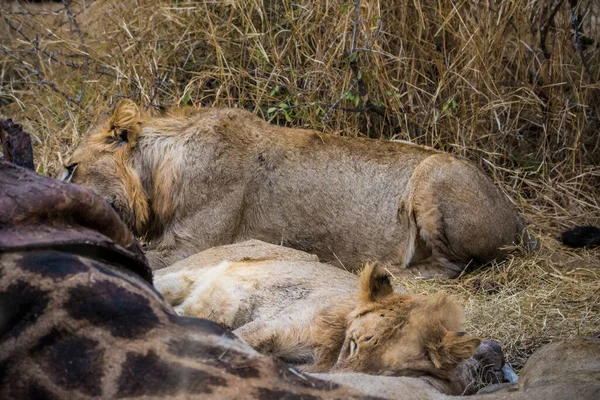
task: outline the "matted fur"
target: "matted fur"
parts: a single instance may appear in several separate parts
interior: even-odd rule
[[[467,265],[479,265],[504,255],[501,247],[520,241],[524,226],[514,208],[479,168],[464,160],[429,148],[409,144],[323,135],[314,131],[284,128],[269,124],[244,110],[195,108],[169,110],[157,116],[142,113],[132,101],[119,102],[109,120],[86,137],[67,163],[74,173],[65,175],[74,182],[91,188],[109,200],[133,230],[148,241],[148,256],[154,269],[163,267],[207,248],[253,238],[285,245],[317,254],[321,259],[355,271],[366,261],[376,260],[397,268],[411,267],[425,275],[439,274],[456,277]]]

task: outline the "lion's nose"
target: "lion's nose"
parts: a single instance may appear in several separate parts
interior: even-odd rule
[[[70,163],[64,166],[65,170],[61,178],[62,181],[66,182],[70,182],[77,167],[78,163]]]

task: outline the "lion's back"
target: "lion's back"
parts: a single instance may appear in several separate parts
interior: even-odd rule
[[[357,276],[332,266],[314,261],[277,259],[270,260],[252,260],[232,262],[224,261],[217,265],[194,269],[192,263],[186,268],[159,275],[155,280],[155,286],[171,304],[180,315],[191,317],[207,318],[220,323],[232,329],[236,329],[255,320],[268,320],[284,313],[293,314],[297,311],[308,310],[312,312],[330,303],[335,299],[346,297],[355,291],[357,283]],[[179,295],[173,293],[180,289]]]

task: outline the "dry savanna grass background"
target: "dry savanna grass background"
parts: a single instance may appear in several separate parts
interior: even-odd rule
[[[518,369],[536,347],[556,339],[589,334],[600,329],[600,252],[596,250],[568,250],[556,241],[558,233],[577,224],[600,224],[600,6],[592,0],[272,0],[136,1],[99,0],[28,4],[23,1],[0,1],[0,117],[15,119],[33,136],[37,171],[54,177],[64,156],[69,154],[101,113],[107,111],[121,97],[131,98],[146,107],[185,105],[245,108],[276,124],[317,129],[328,134],[411,141],[464,156],[479,164],[514,202],[542,243],[538,252],[515,248],[508,260],[454,281],[401,281],[412,292],[446,291],[461,297],[467,308],[468,330],[484,338],[497,339],[504,347],[508,360]]]

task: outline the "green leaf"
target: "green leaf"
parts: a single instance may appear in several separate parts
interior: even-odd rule
[[[191,96],[190,92],[186,92],[183,97],[181,101],[182,104],[185,105],[189,105],[191,101]]]
[[[280,103],[278,106],[280,109],[284,110],[286,109],[290,107],[285,103]]]
[[[272,107],[268,109],[267,112],[269,114],[275,113],[277,110],[277,108],[276,107]]]

